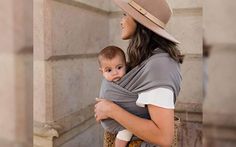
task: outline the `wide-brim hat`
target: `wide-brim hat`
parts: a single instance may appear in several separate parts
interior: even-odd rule
[[[115,3],[124,11],[131,16],[135,20],[154,32],[155,33],[171,41],[177,43],[181,43],[177,40],[165,30],[166,25],[168,22],[172,14],[172,11],[166,0],[114,0]]]

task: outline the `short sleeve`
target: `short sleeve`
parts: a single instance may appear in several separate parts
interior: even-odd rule
[[[173,91],[167,88],[164,88],[161,87],[154,89],[140,93],[138,94],[138,98],[136,102],[136,103],[138,106],[143,107],[148,104],[150,104],[164,108],[170,109],[174,109],[174,95]]]
[[[133,135],[130,131],[126,130],[123,130],[118,132],[116,137],[121,140],[126,141],[130,141]]]

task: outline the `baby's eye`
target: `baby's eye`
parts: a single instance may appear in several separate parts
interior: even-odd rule
[[[111,72],[111,69],[107,69],[106,72]]]
[[[118,69],[121,69],[122,67],[123,66],[118,66]]]
[[[126,13],[123,13],[123,16],[126,16]]]

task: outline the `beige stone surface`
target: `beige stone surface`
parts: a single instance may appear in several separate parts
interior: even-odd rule
[[[98,69],[97,57],[91,58],[73,59],[54,61],[51,62],[52,66],[52,73],[53,89],[52,93],[53,97],[53,117],[55,121],[66,116],[83,108],[84,108],[90,104],[95,102],[95,98],[98,97],[99,93],[101,79],[101,75]]]
[[[52,125],[48,123],[45,123],[34,121],[34,128],[33,133],[34,131],[33,139],[33,143],[34,147],[54,147],[54,140],[53,142],[54,138],[60,137],[59,136],[59,134],[57,128]]]
[[[121,11],[121,9],[112,1],[114,0],[110,1],[110,11],[112,12]]]
[[[0,92],[1,96],[0,101],[0,115],[2,119],[0,119],[1,132],[0,137],[2,139],[11,140],[9,141],[14,141],[16,138],[15,134],[16,130],[15,131],[16,122],[14,121],[16,117],[16,101],[15,96],[16,92],[14,87],[15,87],[15,61],[15,55],[11,54],[0,54],[0,64],[1,62],[0,71],[0,81],[1,79]],[[7,63],[8,64],[3,64],[3,63]]]
[[[236,33],[236,29],[234,29],[235,25],[236,16],[233,14],[236,14],[236,2],[232,1],[222,2],[224,1],[218,0],[209,0],[204,2],[204,19],[204,31],[205,31],[204,35],[206,39],[209,44],[222,43],[235,43]]]
[[[236,140],[235,129],[231,127],[222,127],[211,125],[204,125],[204,131],[203,129],[204,137],[204,147],[207,146],[220,146],[220,144],[222,144],[221,146],[226,146],[228,143],[232,145],[228,147],[234,147],[236,145],[235,140]],[[220,142],[217,141],[221,140],[220,141]],[[232,143],[234,144],[231,144]],[[226,145],[223,145],[224,144]]]
[[[67,142],[66,142],[59,147],[68,147],[77,146],[82,147],[91,146],[102,147],[103,145],[103,130],[99,124],[94,124],[86,129],[86,131],[83,131],[79,133],[81,134],[71,139],[71,141]]]
[[[180,118],[181,122],[181,126],[180,128],[178,145],[182,147],[197,146],[202,146],[202,105],[203,101],[202,76],[202,59],[201,55],[197,54],[187,54],[185,57],[184,62],[181,66],[182,78],[183,76],[182,84],[182,88],[179,95],[177,99],[175,110],[175,114]]]
[[[2,35],[0,35],[0,52],[2,53],[7,52],[11,52],[15,49],[14,46],[13,40],[14,38],[14,19],[11,17],[14,15],[14,11],[13,3],[15,3],[11,0],[7,1],[1,1],[0,4],[0,31]]]
[[[105,11],[109,11],[110,1],[111,0],[88,0],[90,1],[86,0],[74,0],[77,2],[83,3],[96,8],[101,9]]]
[[[101,79],[97,64],[96,53],[102,48],[108,44],[108,13],[94,8],[83,5],[74,5],[70,3],[44,0],[46,1],[35,1],[34,17],[38,17],[35,21],[35,42],[34,81],[34,107],[35,121],[51,123],[56,122],[54,125],[60,125],[63,129],[58,128],[61,136],[57,142],[64,144],[63,140],[71,144],[71,139],[82,133],[83,132],[75,132],[80,128],[85,126],[79,123],[83,123],[94,114],[80,114],[82,109],[87,109],[87,107],[95,102],[94,98],[97,97]],[[51,146],[55,143],[51,139],[40,137],[36,135],[36,140],[39,140],[34,145],[47,145]],[[91,132],[94,132],[94,119],[93,124],[88,127],[92,127]],[[79,135],[83,137],[85,135]],[[85,140],[81,140],[83,143]]]
[[[30,19],[30,14],[26,13],[32,13],[30,9],[32,3],[28,1],[22,1],[20,0],[16,2],[11,0],[7,1],[0,1],[0,30],[1,34],[0,39],[0,82],[1,80],[0,89],[0,126],[1,130],[0,139],[0,145],[5,147],[10,146],[30,146],[31,141],[30,135],[32,135],[30,131],[32,131],[30,125],[30,113],[29,109],[32,111],[27,105],[32,105],[31,101],[27,101],[33,98],[28,90],[33,90],[31,89],[27,89],[27,84],[31,84],[32,81],[30,76],[30,72],[32,69],[29,63],[32,61],[32,56],[25,55],[25,53],[21,54],[19,53],[27,47],[32,46],[32,18]],[[28,77],[28,81],[24,80]]]
[[[192,102],[198,102],[203,99],[202,82],[202,60],[201,56],[195,55],[190,56],[186,55],[184,62],[181,66],[182,80],[182,88],[179,95],[178,99],[183,102],[191,101]]]
[[[53,147],[53,142],[52,138],[43,137],[39,136],[34,136],[34,147]]]
[[[78,134],[79,132],[75,130],[82,129],[86,129],[82,127],[85,126],[83,125],[88,126],[94,125],[94,107],[95,103],[91,103],[93,104],[89,104],[87,107],[79,109],[78,111],[71,113],[71,114],[64,117],[58,120],[57,120],[50,124],[52,126],[57,130],[60,136],[62,135],[67,136],[66,139],[67,137],[68,139],[68,136],[72,136],[72,137]],[[66,133],[70,132],[69,135]],[[88,122],[88,124],[86,123],[85,125],[85,122]],[[74,128],[78,127],[77,128],[77,129]],[[74,133],[71,133],[72,132]]]
[[[44,59],[44,35],[44,20],[43,5],[42,1],[36,0],[35,0],[33,4],[34,7],[33,12],[33,18],[34,16],[33,23],[33,38],[34,38],[33,42],[34,46],[34,60],[43,59]]]
[[[16,102],[15,111],[16,115],[15,120],[16,125],[15,126],[15,134],[17,141],[18,141],[24,144],[29,144],[27,145],[32,146],[32,139],[33,123],[32,125],[33,114],[32,109],[33,111],[33,73],[32,75],[33,69],[33,65],[32,52],[27,52],[29,53],[20,53],[16,55],[15,60],[15,74],[16,80],[15,78],[16,84],[15,86],[16,92],[15,91],[16,99],[15,104]]]
[[[224,146],[225,147],[234,147],[235,145],[235,141],[233,140],[221,140],[219,139],[215,140],[211,138],[207,140],[204,140],[205,145],[202,146],[205,147],[210,147],[208,146],[220,147]]]
[[[236,144],[235,139],[236,141],[235,129],[236,119],[235,103],[236,105],[235,92],[235,84],[236,80],[235,75],[236,52],[235,47],[236,47],[235,42],[236,43],[235,39],[236,32],[233,28],[235,23],[235,15],[235,9],[236,3],[233,1],[227,1],[225,4],[221,1],[218,0],[214,1],[206,1],[204,7],[205,11],[204,12],[204,25],[205,29],[204,36],[207,42],[211,47],[211,52],[210,57],[208,60],[208,70],[209,75],[207,96],[204,102],[203,108],[204,116],[203,114],[204,128],[204,140],[203,147],[213,146],[218,147],[222,146],[227,147],[234,147]],[[213,10],[218,10],[217,12],[213,12]]]
[[[179,113],[188,113],[198,114],[202,113],[202,107],[203,99],[177,99],[176,105],[175,107],[175,111]],[[186,114],[187,117],[188,114]],[[201,120],[202,122],[202,119]]]
[[[34,48],[34,59],[37,60],[42,60],[47,59],[51,56],[52,52],[52,26],[51,22],[52,16],[51,12],[52,6],[51,8],[52,2],[51,0],[42,0],[44,1],[39,0],[35,0],[33,4],[34,5],[33,14],[34,19],[32,20],[34,21],[33,26]]]
[[[3,147],[32,147],[32,144],[23,143],[21,142],[16,142],[7,140],[3,139],[5,140],[0,139],[0,146]]]
[[[236,81],[235,74],[236,70],[233,68],[236,63],[236,52],[235,48],[236,46],[227,45],[224,45],[220,46],[216,46],[212,49],[211,56],[209,59],[209,79],[208,92],[207,97],[204,104],[204,123],[207,124],[234,127],[236,126],[236,112],[235,107],[236,101],[235,97],[236,93],[235,86]]]
[[[13,5],[12,3],[12,8],[13,14],[11,17],[13,21],[11,26],[12,28],[12,32],[15,50],[16,51],[20,51],[26,47],[32,47],[33,45],[33,29],[33,16],[32,18],[33,12],[33,1],[29,0],[18,0],[16,3],[15,1]]]
[[[202,124],[203,119],[202,116],[202,112],[193,112],[192,110],[188,111],[189,110],[182,111],[182,112],[177,110],[176,112],[175,110],[176,117],[177,115],[180,119],[181,123],[186,123],[190,122],[191,123],[195,123]],[[191,106],[191,103],[187,103],[189,104],[185,104]],[[187,129],[192,129],[191,127]]]
[[[50,68],[47,63],[44,62],[46,61],[40,61],[34,60],[33,70],[34,74],[33,76],[34,80],[33,91],[34,89],[33,95],[34,99],[33,103],[34,113],[34,120],[41,122],[44,122],[48,120],[52,120],[52,117],[46,117],[49,115],[51,116],[52,111],[50,111],[52,108],[52,103],[49,101],[51,98],[49,94],[51,91],[51,78],[50,71],[49,73]]]
[[[181,49],[184,54],[201,54],[202,52],[202,38],[203,34],[202,23],[202,9],[195,9],[191,10],[180,10],[176,11],[172,18],[167,26],[167,30],[178,40],[182,43],[179,44],[180,51]]]
[[[53,2],[52,21],[53,29],[52,27],[53,49],[52,48],[53,55],[82,54],[92,53],[96,53],[107,45],[108,45],[108,14],[97,11],[92,10],[79,7],[72,6],[57,2]]]
[[[203,0],[183,0],[179,1],[175,0],[167,0],[172,8],[175,9],[186,9],[197,8],[201,8],[203,5]]]
[[[187,120],[189,121],[181,121],[181,127],[178,134],[179,135],[178,145],[180,147],[202,147],[202,123],[200,122],[195,122],[197,121],[191,122],[191,120]],[[201,116],[200,114],[199,116]],[[189,117],[191,117],[190,115]]]

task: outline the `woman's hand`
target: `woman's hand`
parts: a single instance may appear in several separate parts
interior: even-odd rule
[[[94,109],[96,121],[98,122],[104,119],[106,119],[110,117],[111,117],[112,107],[113,105],[114,107],[114,103],[108,100],[99,98],[96,98],[97,103],[95,105],[95,109]]]

